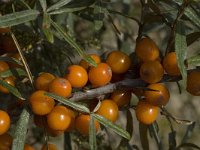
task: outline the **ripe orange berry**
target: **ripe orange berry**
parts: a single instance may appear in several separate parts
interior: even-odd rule
[[[51,112],[47,115],[47,122],[49,127],[54,130],[58,130],[62,131],[66,130],[69,126],[71,122],[71,116],[70,116],[68,111],[66,107],[62,106],[55,106]]]
[[[155,84],[151,84],[148,86],[146,87],[153,90],[146,90],[144,93],[144,95],[146,99],[146,101],[153,105],[158,106],[162,106],[167,104],[169,100],[170,95],[168,89],[162,84],[157,83]],[[157,91],[152,91],[155,90]]]
[[[76,130],[82,134],[83,135],[88,135],[89,133],[90,119],[90,115],[82,114],[80,115],[76,118],[75,123]],[[99,121],[98,123],[95,119],[94,124],[95,127],[97,133],[100,127]]]
[[[3,36],[1,40],[1,45],[3,50],[7,51],[8,53],[12,52],[16,52],[17,50],[17,48],[11,36]]]
[[[47,122],[47,116],[44,116],[34,115],[34,122],[36,126],[40,128],[45,129],[48,135],[54,137],[61,135],[61,134],[65,132],[63,131],[55,130],[50,128]]]
[[[113,101],[109,99],[106,99],[102,101],[100,106],[96,113],[100,115],[113,122],[115,122],[118,118],[118,114],[119,112],[117,104]]]
[[[153,40],[147,37],[145,37],[141,39],[136,45],[136,47],[135,51],[138,58],[144,62],[148,61],[152,61],[156,60],[159,56],[159,50],[157,46]]]
[[[164,71],[162,65],[157,61],[147,61],[149,62],[145,62],[141,65],[140,70],[140,75],[141,79],[148,83],[154,83],[159,82],[162,78],[164,74]]]
[[[69,126],[65,131],[69,132],[70,131],[74,130],[75,128],[75,123],[76,113],[71,109],[67,108],[68,114],[71,118],[71,121]]]
[[[86,70],[82,67],[78,65],[72,65],[68,67],[68,74],[64,77],[71,83],[72,87],[76,88],[80,88],[84,87],[87,83],[88,79],[88,75]]]
[[[55,103],[54,99],[51,98],[43,94],[45,94],[45,91],[39,90],[40,91],[36,91],[33,93],[32,94],[29,99],[30,104],[33,112],[34,113],[38,115],[45,115],[49,113],[50,113],[53,108],[55,104]]]
[[[4,28],[0,28],[0,33],[3,34],[1,33],[6,33],[10,32],[10,28],[6,27]]]
[[[35,86],[37,90],[41,90],[48,91],[49,87],[49,83],[54,79],[55,79],[55,76],[49,73],[43,73],[39,75],[35,81]]]
[[[0,135],[4,134],[5,133],[9,130],[10,126],[10,118],[8,114],[7,113],[7,112],[0,110]]]
[[[0,150],[10,150],[11,148],[13,139],[12,136],[7,133],[3,133],[5,134],[0,135]]]
[[[2,72],[9,69],[9,65],[5,62],[4,61],[0,61],[0,72]]]
[[[63,97],[69,97],[71,94],[72,88],[70,82],[64,78],[56,78],[52,80],[49,85],[49,92],[56,94]]]
[[[24,150],[35,150],[33,147],[27,144],[24,145]]]
[[[89,79],[90,83],[95,87],[98,87],[103,86],[109,83],[112,77],[112,72],[110,66],[105,63],[100,63],[96,66],[98,67],[91,67],[88,74]]]
[[[200,75],[200,71],[196,70],[188,74],[187,79],[187,85],[186,90],[191,94],[195,96],[200,96],[200,77],[199,79]]]
[[[111,100],[112,100],[119,106],[117,107],[122,107],[129,104],[129,103],[131,99],[131,92],[124,90],[115,90],[111,95]]]
[[[137,105],[135,111],[137,120],[144,124],[148,125],[154,122],[157,118],[159,111],[158,107],[150,104],[142,100],[140,100]]]
[[[110,66],[113,73],[120,74],[124,73],[130,68],[131,64],[131,60],[127,54],[123,52],[119,51],[112,51],[108,56],[106,60],[106,63]]]
[[[89,54],[89,55],[95,62],[97,64],[101,62],[101,59],[98,55],[94,54]],[[85,69],[87,70],[91,65],[83,59],[82,59],[79,64],[81,66]]]
[[[15,79],[11,76],[4,79],[4,81],[8,84],[12,86],[15,86],[15,80],[14,82]],[[0,92],[7,94],[11,92],[6,88],[1,85],[0,86]]]
[[[44,144],[41,150],[57,150],[57,148],[54,144],[48,143],[48,149],[46,145],[47,144]]]
[[[171,52],[169,53],[164,57],[163,62],[163,67],[168,74],[173,76],[177,76],[180,75],[180,71],[177,63],[176,54],[175,52]]]

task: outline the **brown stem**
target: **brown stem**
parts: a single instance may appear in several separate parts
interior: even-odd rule
[[[175,38],[174,39],[175,35],[176,27],[177,23],[182,16],[183,16],[185,9],[188,5],[189,4],[187,0],[185,0],[180,7],[179,12],[178,10],[177,16],[173,23],[172,22],[170,36],[169,37],[167,46],[165,54],[167,54],[169,51],[171,47],[174,42]]]

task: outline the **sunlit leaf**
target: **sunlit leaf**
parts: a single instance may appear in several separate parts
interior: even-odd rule
[[[26,138],[27,131],[28,127],[29,117],[30,119],[30,113],[26,110],[28,109],[24,108],[17,123],[16,129],[15,130],[13,140],[14,138],[12,145],[12,150],[22,150],[24,149],[24,145]]]
[[[8,91],[17,97],[21,99],[24,99],[21,94],[18,90],[18,89],[13,86],[9,84],[3,80],[0,79],[0,85],[1,85],[6,88],[8,89]]]
[[[148,133],[148,126],[141,123],[139,123],[139,127],[140,139],[142,146],[143,149],[148,150],[149,150],[149,146]]]
[[[185,10],[184,14],[188,17],[188,19],[192,20],[190,21],[193,22],[200,30],[200,21],[199,17],[196,13],[191,7],[187,7]]]
[[[90,117],[90,123],[89,132],[89,136],[90,150],[96,150],[97,147],[96,142],[96,131],[95,127],[93,114],[91,114]]]
[[[23,10],[25,11],[16,12],[11,14],[3,15],[5,16],[0,16],[0,27],[7,27],[16,25],[24,23],[29,21],[34,20],[36,19],[40,12],[36,10]]]
[[[23,76],[27,76],[27,74],[23,69],[19,68],[11,68],[13,69],[9,69],[2,72],[0,72],[0,77],[3,78],[9,77],[12,76],[16,76],[14,77],[19,76],[17,77]]]
[[[200,55],[195,55],[197,56],[193,56],[187,59],[187,64],[190,65],[195,66],[199,66],[200,64]]]
[[[76,110],[87,113],[91,112],[90,111],[88,108],[83,105],[73,102],[67,99],[60,96],[56,95],[52,93],[46,93],[44,94],[60,102],[61,103],[73,108]]]
[[[107,127],[113,130],[114,132],[127,139],[130,140],[130,138],[131,138],[129,133],[125,130],[117,125],[114,124],[114,123],[107,119],[97,114],[92,115],[94,116],[94,118],[106,127]]]
[[[47,12],[58,9],[69,3],[71,0],[59,0],[58,2],[51,6],[47,9]]]
[[[175,41],[175,48],[178,64],[178,66],[180,70],[183,80],[183,84],[185,88],[186,87],[187,79],[187,72],[184,61],[185,61],[187,53],[187,44],[186,39],[185,30],[183,22],[179,21],[178,21],[176,30]]]
[[[79,46],[70,35],[65,32],[64,31],[58,24],[52,21],[51,22],[52,24],[57,31],[64,40],[68,42],[77,52],[79,55],[83,57],[83,59],[89,63],[94,66],[98,66],[97,65],[93,59],[88,55],[87,56]]]
[[[86,8],[87,7],[79,7],[77,8],[65,8],[53,11],[48,14],[53,15],[65,13],[70,13],[82,10]]]

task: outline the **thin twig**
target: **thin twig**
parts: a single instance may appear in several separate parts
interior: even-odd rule
[[[170,36],[169,37],[167,46],[165,54],[167,54],[169,51],[171,47],[174,42],[174,40],[176,28],[177,23],[179,20],[184,14],[185,9],[189,4],[187,0],[185,0],[180,7],[179,12],[178,10],[177,16],[173,23],[172,22]]]

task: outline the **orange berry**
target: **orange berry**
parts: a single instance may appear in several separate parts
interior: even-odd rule
[[[154,122],[157,118],[159,111],[158,107],[150,104],[142,100],[140,100],[137,105],[135,111],[137,120],[144,124],[148,125]]]
[[[70,82],[64,78],[56,78],[52,80],[49,85],[49,92],[56,94],[63,97],[69,97],[71,95],[72,89]]]
[[[43,73],[39,75],[35,81],[35,86],[37,90],[41,90],[48,91],[49,87],[49,83],[54,79],[55,79],[55,76],[49,73]]]
[[[11,76],[4,79],[4,81],[8,84],[12,86],[15,86],[15,80],[14,82],[15,79]],[[11,92],[6,88],[4,86],[0,85],[0,92],[7,94]]]
[[[80,88],[84,87],[87,83],[88,79],[88,75],[86,70],[82,67],[78,65],[72,65],[68,67],[68,74],[64,77],[71,83],[72,87],[76,88]]]
[[[10,28],[6,27],[4,28],[0,28],[0,33],[3,34],[1,33],[6,33],[10,32]]]
[[[83,135],[88,135],[89,133],[90,119],[90,115],[82,114],[78,116],[75,121],[75,126],[77,131],[78,131]],[[100,127],[99,121],[98,123],[95,119],[94,124],[95,127],[97,133]]]
[[[17,53],[11,54],[10,52],[10,57],[15,59],[16,61],[21,62],[22,62],[21,55],[20,57],[19,53]],[[8,62],[10,63],[8,63],[11,68],[22,68],[22,66],[16,63]]]
[[[33,147],[27,144],[24,145],[24,150],[35,150]]]
[[[148,61],[152,61],[156,60],[159,56],[159,50],[157,46],[153,40],[147,37],[145,37],[141,39],[136,45],[136,47],[135,51],[138,58],[144,62]]]
[[[144,95],[146,99],[146,101],[153,105],[158,106],[162,106],[167,104],[169,100],[170,95],[168,89],[162,84],[156,83],[158,84],[151,84],[148,86],[146,87],[153,90],[146,90],[144,93]],[[152,91],[155,90],[157,91]]]
[[[11,148],[13,139],[12,136],[7,133],[3,133],[5,134],[0,135],[0,150],[10,150]]]
[[[7,51],[8,53],[12,52],[16,52],[17,50],[17,48],[11,36],[3,36],[1,40],[1,45],[3,50]]]
[[[122,107],[128,105],[131,99],[131,92],[123,90],[115,90],[111,95],[111,100],[112,100],[119,106],[117,107]]]
[[[200,71],[196,70],[188,74],[187,79],[187,85],[186,90],[191,94],[195,96],[200,96],[200,77],[199,79],[200,75]]]
[[[9,114],[8,116],[7,112],[0,110],[0,135],[4,134],[5,133],[9,130],[10,126],[10,121],[11,123],[10,119]]]
[[[9,65],[5,62],[4,61],[0,61],[0,72],[2,72],[9,69]]]
[[[100,115],[113,122],[115,122],[118,118],[118,114],[119,112],[117,104],[113,101],[109,99],[106,99],[102,101],[100,106],[96,113]]]
[[[123,52],[119,51],[112,51],[108,56],[106,60],[106,63],[110,66],[113,73],[120,74],[124,73],[130,68],[131,64],[131,60],[127,54]]]
[[[47,144],[44,144],[41,150],[57,150],[57,148],[54,144],[48,143],[48,149],[46,145]]]
[[[66,107],[62,106],[55,106],[51,112],[47,115],[47,122],[49,127],[54,130],[58,130],[62,131],[66,130],[69,126],[71,122],[71,116],[70,116],[68,111]]]
[[[141,65],[140,70],[140,75],[141,79],[148,83],[154,83],[159,82],[162,78],[164,74],[164,71],[162,65],[157,61],[147,61],[149,62],[145,62]]]
[[[96,66],[98,67],[91,67],[88,74],[89,80],[94,87],[98,87],[103,86],[109,83],[112,77],[112,72],[110,66],[105,63],[100,63]]]
[[[95,62],[97,64],[101,62],[101,59],[98,55],[94,54],[89,54],[89,55]],[[83,59],[82,59],[79,64],[81,66],[85,69],[87,70],[91,65]]]
[[[38,115],[45,115],[49,113],[50,113],[53,108],[55,104],[55,103],[54,99],[51,98],[45,95],[45,91],[40,90],[38,91],[37,91],[33,93],[32,94],[29,99],[30,104],[33,112],[34,113]]]
[[[172,76],[176,76],[180,75],[180,71],[177,63],[176,54],[175,52],[171,52],[169,53],[164,57],[163,62],[163,67],[168,74]]]

